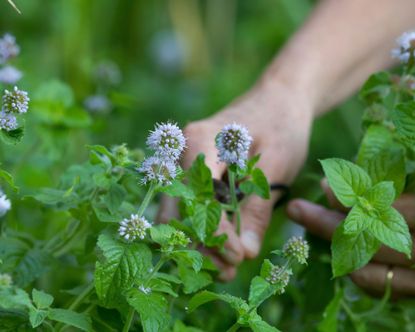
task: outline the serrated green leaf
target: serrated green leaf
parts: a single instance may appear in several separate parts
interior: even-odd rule
[[[2,130],[0,128],[0,139],[6,144],[14,145],[19,143],[22,139],[24,135],[24,127],[20,127],[18,128],[10,131]]]
[[[192,218],[192,226],[197,235],[202,242],[204,242],[207,236],[211,236],[217,229],[220,221],[221,213],[221,206],[219,202],[213,201],[208,204],[208,205],[197,203],[194,208],[194,214]]]
[[[192,190],[198,199],[202,201],[213,198],[214,194],[214,190],[212,176],[210,169],[206,166],[205,161],[205,157],[203,154],[199,154],[188,171],[188,176],[189,186]]]
[[[190,313],[202,305],[212,301],[219,300],[223,301],[231,305],[232,308],[238,311],[243,309],[247,312],[249,309],[249,307],[245,301],[240,298],[227,294],[219,294],[208,291],[202,291],[191,298],[189,302],[188,309]]]
[[[251,180],[247,180],[243,182],[239,185],[239,189],[244,193],[248,195],[253,194],[253,193],[264,199],[269,199],[270,195],[270,188],[267,180],[265,175],[262,170],[258,168],[253,168],[251,175]]]
[[[120,207],[123,202],[125,198],[127,193],[123,186],[115,182],[112,182],[109,188],[107,193],[103,196],[103,201],[108,209],[112,214],[116,214],[119,211]]]
[[[274,294],[275,290],[275,288],[266,281],[263,277],[257,276],[252,279],[250,286],[249,294],[249,298],[248,302],[251,307],[256,307],[258,306],[267,299]]]
[[[370,226],[370,232],[380,241],[391,248],[396,250],[405,254],[410,258],[412,251],[412,240],[407,223],[398,211],[391,207],[383,210],[378,214],[378,218]]]
[[[148,281],[148,286],[152,291],[169,294],[170,295],[174,297],[178,297],[178,294],[172,289],[171,284],[167,281],[161,278],[152,278],[149,283]]]
[[[356,204],[348,214],[344,222],[344,234],[357,234],[363,231],[368,228],[373,221],[373,218],[362,208],[360,204]]]
[[[377,210],[381,211],[390,207],[395,199],[395,191],[393,182],[385,181],[377,184],[368,190],[365,195],[370,205]]]
[[[325,309],[323,315],[323,320],[319,324],[317,328],[319,332],[337,332],[338,330],[337,328],[338,316],[341,309],[341,302],[343,298],[343,289],[339,289],[335,294],[335,295]]]
[[[157,293],[153,292],[146,294],[136,289],[131,289],[127,294],[127,300],[130,305],[138,312],[140,316],[141,322],[144,332],[162,332],[166,331],[169,325],[170,320],[170,316],[168,313],[168,303],[166,299],[161,295]]]
[[[409,102],[397,105],[392,117],[393,123],[395,124],[397,132],[400,137],[406,144],[411,145],[415,144],[415,101]]]
[[[195,195],[191,188],[190,188],[184,184],[180,181],[176,180],[173,180],[171,185],[165,186],[158,188],[158,191],[162,192],[172,197],[177,197],[182,198],[187,200],[191,200],[195,199]]]
[[[9,173],[6,171],[2,169],[0,169],[0,179],[1,179],[9,185],[14,192],[18,192],[19,190],[19,189],[14,183],[13,176]]]
[[[39,310],[35,308],[30,308],[29,311],[29,320],[31,324],[32,327],[35,328],[41,325],[47,316],[48,315],[48,311],[44,310]]]
[[[51,308],[48,314],[48,318],[55,321],[68,325],[75,327],[83,331],[93,331],[93,329],[90,317],[84,313],[78,313],[67,309]]]
[[[136,279],[144,277],[152,267],[152,255],[150,250],[146,245],[139,243],[125,243],[115,239],[109,233],[104,233],[99,236],[97,245],[102,254],[96,264],[95,277],[95,286],[98,297],[105,307],[113,307],[113,300],[118,298],[122,290],[129,289],[134,283]]]
[[[154,225],[150,230],[150,235],[153,241],[163,246],[167,245],[171,235],[175,232],[175,228],[171,227],[170,225],[164,224],[160,224],[158,225]]]
[[[50,307],[50,306],[53,302],[54,299],[53,296],[42,291],[40,291],[34,288],[32,291],[32,295],[33,301],[37,308],[40,309],[44,309]]]
[[[0,307],[4,309],[28,309],[33,307],[32,303],[28,294],[22,289],[15,287],[0,287]]]
[[[384,98],[390,93],[391,87],[391,78],[389,72],[379,72],[370,76],[364,84],[361,89],[359,95],[360,98],[368,103],[372,103],[376,101],[380,101]]]
[[[344,224],[342,223],[337,228],[333,236],[331,247],[332,253],[332,269],[334,277],[339,277],[354,271],[366,265],[373,256],[379,249],[381,245],[380,241],[377,239],[367,231],[356,234],[347,234],[344,230]]]
[[[253,332],[281,332],[277,328],[270,325],[261,318],[258,314],[254,313],[255,314],[252,314],[249,321],[249,325]]]
[[[184,266],[179,266],[179,275],[182,281],[184,286],[183,291],[185,294],[189,294],[194,293],[207,286],[212,283],[212,279],[209,273],[202,271],[196,272],[192,269],[190,269]]]
[[[193,250],[176,250],[170,253],[171,257],[171,258],[176,261],[176,262],[179,266],[192,267],[195,272],[199,272],[201,270],[203,263],[203,256],[201,255],[199,251]]]
[[[336,158],[322,160],[321,163],[330,186],[336,196],[343,205],[347,207],[352,207],[357,202],[357,198],[365,193],[371,186],[372,182],[368,174],[360,167],[348,161]]]
[[[193,327],[187,326],[182,322],[178,320],[175,323],[173,330],[173,332],[203,332],[203,330]]]

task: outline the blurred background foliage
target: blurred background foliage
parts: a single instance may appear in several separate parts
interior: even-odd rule
[[[26,134],[21,144],[14,146],[0,147],[0,160],[4,168],[14,174],[17,183],[22,189],[18,196],[10,192],[16,207],[8,217],[8,223],[17,229],[30,231],[36,237],[44,237],[47,232],[43,227],[48,219],[59,224],[59,214],[40,210],[33,201],[16,199],[39,187],[56,185],[60,176],[69,165],[86,161],[87,155],[86,144],[102,144],[108,146],[125,143],[131,148],[142,147],[148,132],[157,121],[173,120],[183,126],[192,121],[206,117],[219,110],[251,86],[278,50],[301,24],[314,6],[314,1],[308,0],[117,0],[69,0],[15,1],[22,14],[17,14],[5,0],[0,2],[0,34],[13,33],[21,47],[21,55],[12,63],[25,73],[19,87],[28,91],[32,99],[31,109],[26,119]],[[313,331],[321,316],[322,310],[332,294],[333,284],[326,255],[328,246],[320,241],[312,241],[314,246],[314,261],[296,284],[287,291],[289,295],[267,302],[263,309],[264,318],[286,331]],[[332,112],[315,121],[311,140],[309,159],[293,188],[293,195],[319,200],[320,192],[318,185],[321,172],[317,159],[328,157],[353,158],[361,133],[360,119],[363,107],[353,98]],[[257,273],[262,258],[272,249],[280,246],[290,233],[299,231],[284,217],[284,211],[280,207],[275,215],[260,259],[242,264],[236,281],[219,287],[226,287],[236,295],[246,294],[250,279]],[[111,61],[118,65],[122,78],[120,84],[105,89],[113,106],[111,112],[89,113],[82,107],[86,97],[101,92],[102,85],[94,75],[97,65],[103,61]],[[211,310],[219,310],[217,303],[191,319],[206,326],[206,330],[217,331],[234,319],[224,306],[218,318],[205,320]],[[64,275],[80,273],[75,271],[64,271]],[[57,274],[51,277],[56,279],[65,277]],[[42,287],[47,288],[47,276]]]

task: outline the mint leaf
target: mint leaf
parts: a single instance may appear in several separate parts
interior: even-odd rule
[[[42,291],[40,291],[34,288],[32,291],[32,295],[33,301],[37,308],[40,309],[44,309],[50,307],[50,305],[53,303],[54,297]]]
[[[268,298],[273,295],[276,289],[271,285],[263,278],[259,276],[257,276],[252,279],[250,286],[249,294],[249,298],[248,302],[251,307],[256,307],[258,306]]]
[[[4,130],[0,130],[0,138],[3,142],[7,144],[14,145],[20,142],[22,139],[24,135],[24,127],[19,127],[19,128],[9,131]]]
[[[109,307],[114,307],[114,302],[119,296],[121,291],[130,288],[136,279],[147,274],[152,266],[152,255],[150,250],[146,245],[138,243],[125,243],[115,239],[110,234],[104,233],[98,237],[98,247],[101,252],[101,256],[96,264],[95,277],[95,284],[96,292],[103,305]]]
[[[348,214],[343,224],[345,234],[354,234],[359,233],[363,231],[368,228],[371,223],[373,222],[373,218],[369,216],[367,212],[362,208],[360,204],[356,204]]]
[[[193,250],[176,250],[171,253],[171,258],[176,261],[176,262],[179,266],[183,266],[192,267],[195,272],[199,272],[201,270],[203,263],[203,257],[200,253],[199,251]]]
[[[253,193],[264,199],[270,199],[270,188],[266,177],[261,169],[255,167],[251,174],[252,180],[247,180],[243,182],[239,185],[239,189],[244,193],[248,195],[253,194]]]
[[[257,313],[251,315],[249,322],[249,326],[252,330],[254,332],[281,332],[278,329],[270,325],[264,321],[262,319]]]
[[[368,174],[360,167],[348,161],[335,158],[320,161],[331,188],[336,196],[343,205],[347,207],[351,207],[357,202],[357,198],[362,195],[371,187],[372,183]]]
[[[332,253],[332,269],[334,277],[338,277],[354,271],[366,265],[373,256],[379,249],[381,245],[380,241],[373,236],[368,231],[364,231],[357,234],[347,234],[344,230],[344,224],[342,223],[337,228],[333,236],[331,247]]]
[[[202,201],[206,199],[213,198],[214,193],[214,189],[212,177],[210,169],[206,166],[205,161],[205,157],[203,154],[199,154],[188,171],[188,179],[190,188],[192,189],[198,199]]]
[[[412,250],[412,240],[407,223],[398,211],[391,207],[380,212],[377,219],[370,226],[370,232],[380,241],[391,248],[396,250],[405,254],[410,258]]]
[[[164,224],[158,224],[160,225],[155,225],[150,228],[150,235],[152,240],[157,243],[163,246],[167,245],[171,235],[175,232],[175,228],[171,227],[170,225]]]
[[[370,76],[361,89],[359,93],[360,98],[368,103],[372,103],[376,101],[380,101],[384,98],[390,93],[391,87],[391,78],[389,72],[379,72]]]
[[[48,313],[46,310],[39,310],[33,307],[29,309],[29,320],[32,327],[35,328],[42,324],[46,317],[47,317]]]
[[[84,313],[78,313],[67,309],[51,308],[48,314],[48,318],[55,321],[68,325],[75,327],[83,331],[93,331],[91,320],[89,316]]]
[[[127,300],[130,305],[139,313],[143,330],[145,332],[158,332],[165,331],[169,325],[170,321],[170,316],[168,313],[168,303],[166,299],[161,295],[157,293],[153,292],[146,294],[137,289],[131,289],[127,294]]]
[[[408,145],[413,145],[415,142],[415,116],[414,112],[415,106],[415,101],[409,102],[397,105],[392,117],[393,123],[395,124],[397,132],[401,139]]]
[[[194,230],[201,241],[204,242],[207,236],[211,236],[216,230],[219,224],[221,215],[221,206],[219,202],[213,201],[207,205],[198,203],[195,206],[194,210],[194,214],[192,218],[192,225]]]
[[[384,181],[386,182],[381,182],[369,189],[365,195],[370,205],[377,210],[381,211],[389,208],[392,204],[395,199],[395,191],[394,187],[393,182],[388,182]]]
[[[179,275],[182,281],[184,286],[183,291],[185,294],[189,294],[194,293],[207,286],[212,283],[212,279],[209,273],[202,271],[196,272],[192,269],[187,268],[186,266],[180,265],[179,268]]]
[[[191,200],[195,199],[195,195],[193,191],[179,180],[173,180],[171,185],[159,187],[158,191],[162,192],[172,197],[176,197],[183,198],[187,200]]]
[[[191,298],[188,307],[190,313],[200,306],[206,303],[217,300],[221,300],[229,304],[234,309],[238,311],[247,310],[248,312],[249,308],[246,302],[240,298],[227,294],[219,294],[208,291],[202,291]]]

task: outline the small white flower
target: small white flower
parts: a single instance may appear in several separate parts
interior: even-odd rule
[[[252,138],[249,134],[247,128],[238,124],[234,123],[224,126],[223,128],[216,138],[216,146],[218,150],[218,156],[219,160],[228,164],[229,165],[235,164],[241,168],[245,167],[248,156],[249,149],[252,142]]]
[[[20,50],[19,46],[16,44],[16,40],[14,36],[10,34],[6,33],[0,40],[0,63],[4,63],[11,58],[15,57],[19,54]]]
[[[144,287],[144,285],[140,285],[139,288],[140,291],[147,295],[148,294],[150,294],[152,290],[151,289],[150,287]]]
[[[0,217],[4,216],[10,209],[11,207],[11,203],[10,201],[5,194],[1,191],[0,192]]]
[[[392,50],[391,53],[392,57],[399,59],[401,62],[405,63],[409,60],[411,56],[414,57],[415,45],[415,31],[409,31],[404,33],[396,40],[398,47]]]
[[[112,107],[112,105],[109,99],[104,95],[91,95],[85,99],[84,104],[85,108],[89,111],[93,113],[106,113],[110,111]]]
[[[147,143],[148,147],[154,150],[159,157],[173,159],[171,160],[175,161],[180,158],[181,154],[185,148],[186,144],[186,140],[181,129],[176,124],[168,122],[169,123],[165,123],[157,124],[154,131],[151,131],[147,139]]]
[[[0,69],[0,83],[9,84],[14,84],[18,82],[22,77],[22,72],[12,66],[4,66],[4,67]]]
[[[146,234],[146,230],[150,228],[151,224],[147,221],[145,217],[140,217],[136,214],[132,214],[129,219],[125,218],[120,223],[119,229],[118,231],[119,235],[127,241],[131,242],[137,239],[137,238],[141,239],[141,240],[145,238]]]
[[[2,110],[7,113],[26,113],[28,109],[28,104],[30,100],[26,91],[20,90],[15,86],[11,91],[7,90],[4,91],[3,99],[3,103]]]
[[[278,286],[278,288],[277,293],[281,294],[285,292],[285,287],[289,284],[290,278],[292,274],[292,270],[290,269],[286,269],[280,266],[273,266],[269,274],[266,278],[266,279],[270,284]]]
[[[175,178],[177,174],[176,170],[177,168],[176,164],[172,161],[168,159],[163,159],[157,156],[152,156],[145,159],[141,165],[137,170],[143,174],[142,183],[147,184],[148,182],[155,181],[162,185],[167,185],[171,184],[171,181]]]
[[[14,115],[7,113],[3,112],[5,111],[0,111],[0,130],[11,131],[17,129],[18,125],[18,123],[16,118]]]
[[[295,259],[298,263],[303,264],[307,264],[307,260],[309,256],[309,250],[310,248],[308,242],[306,241],[301,237],[292,236],[287,242],[286,242],[283,248],[283,255],[287,258],[291,258]]]

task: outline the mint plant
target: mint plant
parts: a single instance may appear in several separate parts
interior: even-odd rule
[[[413,171],[413,150],[415,122],[414,109],[415,111],[413,83],[414,59],[413,33],[405,33],[398,40],[398,48],[393,50],[392,54],[404,63],[401,75],[393,75],[386,72],[377,73],[370,77],[361,90],[360,97],[367,105],[363,121],[365,132],[356,160],[356,164],[340,159],[322,160],[323,169],[336,196],[343,205],[351,209],[345,221],[339,226],[334,235],[332,248],[334,276],[340,276],[351,272],[365,265],[379,249],[382,244],[405,254],[410,259],[412,251],[412,239],[406,222],[399,212],[391,206],[394,201],[406,188],[410,188]]]

